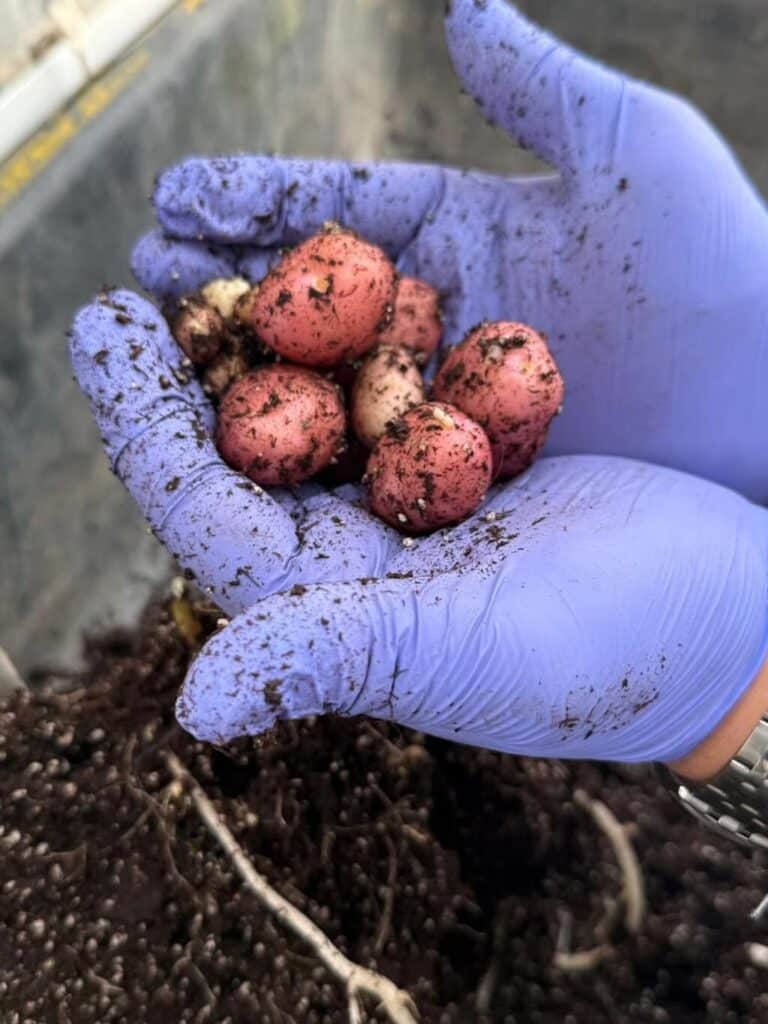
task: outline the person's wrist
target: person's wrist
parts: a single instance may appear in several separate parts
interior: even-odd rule
[[[741,748],[768,709],[768,659],[746,692],[713,732],[689,754],[666,765],[682,779],[699,782],[713,778],[721,771]]]

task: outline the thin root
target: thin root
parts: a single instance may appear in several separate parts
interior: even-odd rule
[[[378,957],[383,952],[390,934],[398,867],[397,852],[395,846],[390,837],[385,835],[384,839],[388,849],[389,859],[387,883],[385,889],[383,910],[374,945],[374,952]]]
[[[571,973],[582,973],[593,970],[606,960],[615,955],[615,948],[609,945],[600,945],[591,949],[575,952],[557,951],[553,959],[553,966],[561,971]]]
[[[352,993],[348,993],[348,1010],[349,1024],[363,1024],[362,1008],[358,997]]]
[[[475,996],[475,1009],[477,1014],[482,1016],[490,1013],[493,999],[499,978],[501,953],[506,940],[508,917],[506,900],[498,908],[494,922],[491,961],[477,988]]]
[[[133,765],[133,754],[138,737],[134,734],[129,738],[124,756],[125,772],[122,781],[133,796],[142,803],[156,821],[159,837],[170,873],[178,885],[195,901],[197,895],[194,888],[179,870],[173,854],[172,843],[174,836],[174,826],[168,813],[170,800],[180,795],[179,783],[172,784],[164,790],[165,799],[162,804],[152,796],[137,782]],[[139,823],[134,823],[134,828]]]
[[[105,997],[125,997],[126,993],[124,989],[111,983],[106,979],[96,973],[93,969],[89,968],[86,972],[87,976]]]
[[[379,1002],[393,1024],[416,1024],[417,1019],[415,1006],[409,995],[385,977],[374,971],[356,964],[347,958],[312,921],[281,895],[259,874],[200,786],[173,753],[167,752],[166,763],[172,776],[187,787],[193,806],[212,835],[230,859],[245,884],[261,903],[285,926],[310,945],[320,960],[346,987],[351,1024],[361,1024],[362,1018],[359,1002],[361,995],[369,995]]]
[[[589,796],[584,790],[579,789],[574,792],[574,802],[589,813],[612,845],[623,876],[623,892],[625,904],[625,920],[627,929],[632,933],[636,933],[640,930],[645,913],[646,903],[644,881],[637,857],[626,830],[605,804]]]
[[[176,962],[171,972],[172,976],[182,971],[187,971],[197,982],[204,995],[207,1009],[211,1010],[216,1007],[217,1001],[216,997],[203,973],[191,959],[188,955]]]

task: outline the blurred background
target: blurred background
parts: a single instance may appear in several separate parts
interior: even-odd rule
[[[135,238],[152,224],[149,196],[156,171],[187,154],[251,150],[310,155],[439,161],[505,173],[535,170],[536,162],[483,122],[453,76],[443,41],[441,0],[144,0],[0,0],[0,268],[0,561],[0,645],[24,672],[37,664],[75,664],[83,630],[132,619],[147,596],[172,570],[108,468],[87,408],[70,375],[65,334],[75,310],[104,284],[130,284],[129,255]],[[603,60],[686,95],[703,109],[731,142],[764,195],[768,192],[768,132],[764,110],[768,92],[768,6],[764,0],[569,0],[520,0],[520,8],[557,34]]]

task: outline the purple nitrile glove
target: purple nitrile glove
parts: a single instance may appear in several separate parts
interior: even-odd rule
[[[494,491],[482,512],[455,528],[420,540],[390,557],[385,578],[322,584],[270,597],[244,612],[208,643],[187,677],[177,707],[179,721],[199,738],[219,742],[265,730],[277,720],[330,712],[390,719],[433,735],[519,754],[627,761],[670,761],[686,755],[710,734],[755,676],[768,653],[768,512],[729,490],[676,471],[604,455],[546,458],[516,481]]]
[[[310,485],[295,493],[260,493],[221,462],[209,438],[211,412],[196,383],[187,380],[164,322],[150,305],[129,293],[114,293],[80,313],[73,336],[74,365],[99,422],[112,463],[167,546],[237,620],[208,644],[185,685],[179,708],[181,722],[197,735],[218,740],[267,728],[276,718],[332,710],[389,717],[439,735],[522,753],[629,760],[671,759],[689,752],[730,710],[766,657],[768,553],[766,513],[713,483],[628,461],[593,456],[544,460],[523,478],[495,492],[487,508],[464,525],[403,547],[399,537],[359,507],[354,487],[327,494]],[[568,386],[566,410],[554,430],[549,451],[634,454],[698,472],[761,499],[768,495],[763,459],[768,423],[758,377],[768,354],[768,216],[719,138],[681,101],[597,67],[536,31],[505,3],[454,0],[447,25],[458,68],[489,114],[517,133],[561,173],[556,177],[513,181],[427,167],[325,163],[251,157],[188,161],[162,175],[155,198],[162,229],[139,243],[133,260],[139,281],[158,296],[187,293],[211,277],[237,272],[258,280],[280,248],[314,232],[327,218],[341,220],[383,245],[405,272],[421,275],[445,293],[449,344],[481,317],[522,319],[548,331]]]
[[[735,704],[768,654],[768,512],[732,491],[677,471],[608,456],[572,456],[544,459],[520,479],[495,489],[482,510],[459,526],[405,544],[399,535],[366,513],[353,486],[328,493],[314,486],[268,494],[225,466],[210,439],[210,409],[197,383],[186,375],[164,319],[147,301],[127,292],[112,292],[79,313],[72,336],[73,363],[100,426],[113,466],[137,499],[155,532],[236,619],[203,650],[185,684],[178,707],[180,720],[194,735],[217,742],[266,729],[277,719],[331,711],[387,717],[437,735],[520,753],[627,760],[682,757],[697,745]]]
[[[691,471],[730,486],[761,502],[768,501],[768,405],[763,394],[768,366],[768,211],[723,141],[699,113],[682,100],[582,57],[529,23],[505,0],[453,0],[447,21],[448,41],[458,72],[486,115],[556,168],[556,176],[511,179],[424,166],[377,164],[366,166],[250,156],[216,160],[190,159],[162,174],[154,199],[162,231],[141,241],[133,262],[140,282],[157,296],[188,291],[221,270],[222,253],[229,252],[229,267],[259,278],[278,248],[311,234],[327,219],[339,219],[385,247],[403,271],[424,277],[445,295],[447,343],[453,343],[479,319],[521,319],[546,332],[567,384],[567,406],[552,430],[547,454],[583,452],[620,454]]]

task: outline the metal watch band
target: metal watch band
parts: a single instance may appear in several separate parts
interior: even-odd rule
[[[745,845],[768,851],[768,714],[766,714],[740,750],[724,769],[711,782],[697,783],[682,779],[665,767],[660,766],[665,784],[688,812],[717,832]]]

